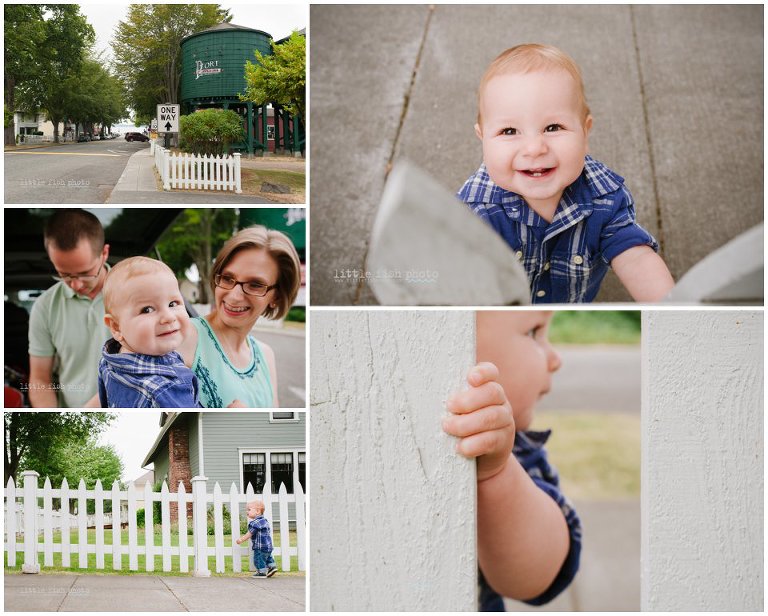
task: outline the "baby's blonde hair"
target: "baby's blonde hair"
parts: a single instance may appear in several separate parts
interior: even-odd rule
[[[259,500],[253,500],[248,503],[248,505],[254,505],[258,511],[262,514],[264,513],[265,509],[265,505],[263,501]]]
[[[122,283],[131,278],[138,276],[161,272],[170,274],[175,277],[172,270],[163,262],[143,256],[137,256],[124,259],[111,268],[105,280],[102,291],[104,307],[105,313],[111,313],[115,293]]]
[[[481,124],[481,110],[482,97],[488,82],[494,77],[503,74],[526,73],[544,70],[562,69],[569,73],[575,81],[579,103],[583,112],[582,123],[586,122],[590,110],[587,104],[581,72],[577,64],[568,54],[553,46],[533,43],[516,45],[504,51],[491,62],[482,77],[479,85],[477,98],[478,106],[478,112],[477,123]]]

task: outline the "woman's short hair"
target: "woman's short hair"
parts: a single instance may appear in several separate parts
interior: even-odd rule
[[[243,250],[254,248],[263,249],[275,260],[278,266],[278,278],[276,283],[274,307],[268,305],[262,315],[268,319],[278,319],[285,316],[295,300],[301,285],[301,263],[297,252],[290,238],[280,231],[271,230],[261,225],[255,225],[241,230],[233,235],[222,247],[215,260],[210,279],[211,290],[215,293],[215,277],[220,274],[237,253]]]

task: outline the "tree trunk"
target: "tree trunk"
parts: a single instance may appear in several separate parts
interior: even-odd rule
[[[6,108],[15,115],[14,103],[15,87],[15,78],[7,76],[5,78],[5,95],[4,100]],[[4,143],[6,145],[15,145],[15,140],[14,123],[12,122],[10,126],[4,128],[4,136],[5,134]]]

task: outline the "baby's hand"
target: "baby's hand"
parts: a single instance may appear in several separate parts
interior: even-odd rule
[[[477,458],[477,480],[481,481],[494,476],[504,468],[511,454],[515,436],[515,425],[511,407],[502,386],[498,383],[499,371],[493,363],[482,362],[471,369],[467,378],[470,388],[450,396],[446,403],[446,409],[453,414],[443,420],[443,430],[449,434],[460,438],[456,452],[468,458]]]

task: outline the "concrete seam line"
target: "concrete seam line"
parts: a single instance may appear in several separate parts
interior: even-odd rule
[[[190,612],[190,610],[179,597],[171,588],[165,581],[163,577],[157,575],[157,579],[161,581],[161,582],[167,589],[177,601],[184,611]]]
[[[60,611],[63,604],[68,597],[78,579],[79,579],[80,575],[76,575],[66,593],[65,592],[62,599],[56,608],[56,612]]]
[[[654,210],[656,218],[657,231],[656,232],[661,254],[664,254],[664,248],[665,244],[658,186],[656,174],[656,167],[651,134],[649,123],[649,116],[648,112],[640,52],[637,34],[635,10],[634,4],[629,6],[634,51],[638,74],[641,99],[643,114],[643,123],[650,164],[654,203]]]
[[[427,6],[427,16],[422,36],[408,87],[404,97],[400,118],[393,142],[391,151],[385,169],[385,182],[392,168],[393,161],[395,156],[409,107],[412,92],[420,66],[422,56],[430,26],[432,16],[435,10],[435,5],[431,4]],[[359,279],[355,292],[355,295],[352,303],[356,306],[359,302],[365,280],[364,276]],[[363,262],[362,271],[365,272],[367,265],[367,257],[370,246],[369,243],[366,247]]]

